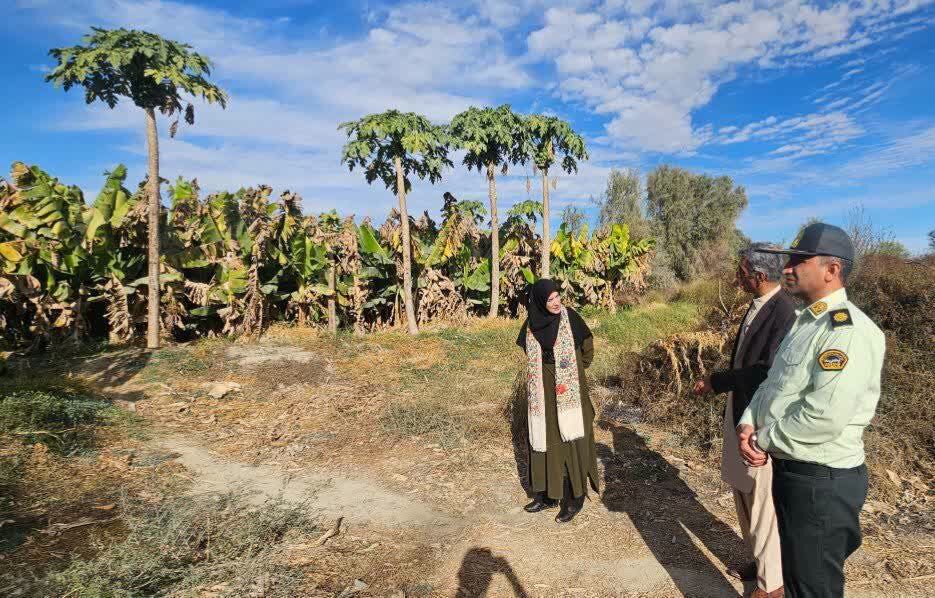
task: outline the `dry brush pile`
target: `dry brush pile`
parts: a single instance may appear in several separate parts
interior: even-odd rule
[[[652,343],[638,355],[626,354],[622,357],[621,370],[622,388],[626,397],[640,407],[642,418],[646,421],[663,425],[677,434],[683,442],[707,450],[719,443],[722,408],[712,402],[695,398],[691,392],[694,382],[727,365],[732,336],[745,311],[744,298],[728,283],[721,281],[714,283],[718,286],[716,305],[709,306],[699,330],[682,332],[662,338]]]
[[[302,214],[300,196],[287,190],[276,200],[267,185],[200,197],[197,181],[179,178],[168,190],[168,207],[161,210],[161,315],[165,332],[182,339],[206,335],[258,335],[274,320],[315,327],[329,321],[360,333],[399,325],[406,315],[402,307],[402,239],[399,213],[394,210],[380,228],[333,211],[316,216]],[[106,175],[105,185],[92,205],[87,205],[79,188],[63,184],[35,166],[15,162],[9,182],[0,178],[0,333],[8,346],[34,348],[96,336],[125,342],[143,334],[146,318],[146,249],[147,217],[144,181],[134,193],[125,188],[126,169],[121,165]],[[458,200],[446,193],[440,224],[426,214],[410,220],[417,317],[420,323],[487,312],[490,299],[490,231],[483,228],[486,211],[479,202]],[[594,232],[569,233],[562,226],[552,243],[554,273],[574,302],[608,307],[644,291],[652,240],[631,240],[626,226],[616,225]],[[539,239],[535,224],[542,205],[528,200],[514,207],[500,228],[502,311],[515,316],[523,290],[539,267]]]

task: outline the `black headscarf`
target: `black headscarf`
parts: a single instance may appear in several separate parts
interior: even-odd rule
[[[525,350],[527,328],[531,330],[543,350],[543,361],[548,360],[551,356],[557,337],[562,315],[550,313],[546,305],[551,294],[559,291],[558,285],[551,279],[544,278],[539,280],[531,287],[527,306],[528,318],[521,328],[516,343]],[[585,340],[591,337],[592,333],[585,322],[577,312],[571,308],[567,307],[570,325],[574,339],[575,346],[580,349]]]

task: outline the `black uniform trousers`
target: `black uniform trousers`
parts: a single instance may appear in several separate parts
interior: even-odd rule
[[[859,516],[868,492],[868,476],[865,464],[848,470],[789,460],[773,459],[774,472],[772,490],[779,532],[785,594],[787,598],[842,598],[844,594],[844,561],[862,544]]]

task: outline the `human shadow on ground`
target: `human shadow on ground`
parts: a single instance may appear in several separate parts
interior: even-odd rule
[[[693,542],[686,529],[703,543],[710,552],[723,563],[732,563],[743,558],[743,542],[733,530],[705,508],[685,481],[681,479],[679,470],[670,464],[659,454],[648,447],[644,439],[633,430],[624,426],[601,426],[612,431],[613,449],[600,442],[596,447],[599,459],[604,463],[604,490],[602,500],[609,511],[626,513],[657,561],[661,563],[683,596],[738,596],[737,592],[727,581],[720,570]]]
[[[467,551],[462,561],[458,574],[458,588],[455,598],[479,598],[485,596],[493,580],[493,576],[498,573],[503,574],[511,584],[514,595],[519,598],[530,598],[525,589],[506,559],[495,556],[489,548],[474,547]]]
[[[529,498],[533,495],[529,471],[529,445],[527,425],[527,390],[524,371],[519,373],[514,381],[511,397],[505,406],[502,415],[510,426],[512,445],[518,480]]]

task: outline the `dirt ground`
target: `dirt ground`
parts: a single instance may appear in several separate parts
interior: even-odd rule
[[[310,505],[333,532],[328,540],[289,547],[294,564],[305,567],[313,595],[369,596],[706,597],[737,596],[752,591],[724,575],[725,566],[745,559],[728,488],[720,483],[716,464],[676,449],[670,438],[645,425],[603,419],[596,432],[601,470],[601,494],[591,496],[582,514],[567,526],[554,523],[554,511],[531,515],[523,512],[525,459],[523,444],[506,419],[511,389],[473,388],[463,380],[483,375],[485,362],[468,363],[447,381],[449,413],[470,425],[471,433],[454,439],[435,433],[402,436],[385,433],[382,416],[390,404],[418,400],[418,386],[436,385],[446,357],[441,342],[429,338],[416,345],[357,342],[356,348],[281,331],[253,344],[218,342],[178,347],[151,354],[133,350],[117,351],[57,366],[92,383],[102,392],[151,423],[155,431],[147,442],[127,449],[130,459],[163,459],[183,467],[195,493],[248,488],[258,500],[276,496]],[[848,562],[848,597],[925,596],[933,577],[916,562],[935,560],[935,538],[929,533],[900,533],[879,529]]]

